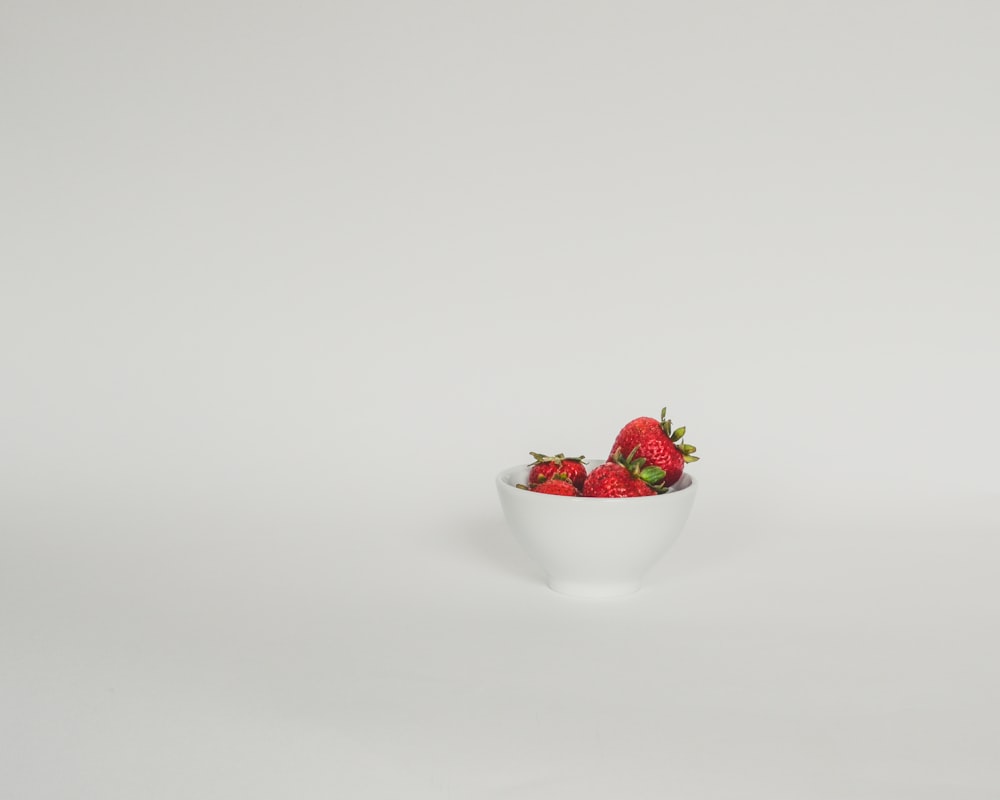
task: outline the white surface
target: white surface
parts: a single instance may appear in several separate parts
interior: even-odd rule
[[[640,589],[643,578],[680,535],[690,514],[697,490],[697,480],[688,473],[681,476],[665,494],[644,498],[603,498],[554,496],[518,488],[529,483],[531,465],[518,465],[501,471],[496,480],[499,501],[510,531],[529,556],[544,572],[547,585],[555,591],[575,597],[606,598],[628,595]],[[604,459],[587,459],[587,469],[589,473],[604,463]]]
[[[996,6],[984,3],[407,4],[15,2],[0,7],[0,381],[0,798],[581,798],[993,800],[999,795],[997,406],[998,51]],[[699,499],[684,534],[634,597],[594,604],[555,596],[505,532],[492,477],[533,450],[603,456],[623,422],[666,405],[699,449]]]

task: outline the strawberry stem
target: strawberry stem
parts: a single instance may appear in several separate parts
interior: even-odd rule
[[[663,493],[668,488],[663,485],[666,474],[664,470],[655,466],[644,466],[647,460],[641,457],[635,458],[640,446],[636,445],[628,456],[623,456],[621,448],[617,448],[611,460],[625,468],[632,476],[645,482],[652,489],[658,493]]]
[[[661,411],[661,427],[665,434],[675,445],[682,455],[685,463],[692,463],[699,460],[699,458],[691,454],[695,452],[696,448],[683,442],[683,438],[686,433],[686,426],[680,426],[675,429],[672,428],[672,421],[666,418],[666,406]]]
[[[551,456],[529,451],[529,453],[535,460],[533,465],[538,465],[548,463],[554,463],[560,465],[565,461],[584,463],[586,456],[572,457],[568,457],[561,453]]]

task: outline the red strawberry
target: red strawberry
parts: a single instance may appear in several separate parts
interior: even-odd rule
[[[580,493],[574,485],[568,481],[557,478],[544,481],[533,487],[531,491],[552,495],[571,496],[580,496]]]
[[[557,478],[547,479],[530,487],[522,484],[516,484],[516,488],[529,491],[553,495],[570,496],[580,496],[580,493],[573,484],[566,480],[556,477]]]
[[[551,457],[533,452],[529,453],[535,460],[529,475],[529,485],[533,487],[538,484],[554,477],[559,477],[573,484],[577,489],[582,490],[587,474],[586,468],[583,463],[584,457],[566,457],[561,453]]]
[[[649,496],[656,494],[660,488],[664,473],[662,469],[654,466],[645,466],[645,460],[637,457],[634,449],[628,456],[624,456],[617,450],[612,459],[592,470],[585,483],[583,493],[584,497],[614,498]]]
[[[678,481],[682,474],[686,463],[697,461],[698,457],[691,455],[698,449],[683,442],[683,437],[687,429],[683,426],[673,430],[671,421],[666,419],[666,408],[663,408],[660,421],[650,417],[640,417],[630,422],[621,429],[612,446],[610,459],[618,449],[624,453],[636,452],[637,457],[645,459],[647,464],[660,468],[665,474],[663,485],[664,490]]]

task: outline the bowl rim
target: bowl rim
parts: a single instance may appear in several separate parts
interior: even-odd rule
[[[553,495],[523,490],[510,483],[505,479],[516,470],[521,470],[531,466],[530,464],[516,464],[508,467],[500,471],[496,476],[495,481],[500,491],[514,492],[518,496],[531,496],[544,501],[586,501],[590,503],[617,504],[639,500],[657,500],[663,503],[666,498],[689,492],[695,489],[698,482],[696,478],[685,470],[679,482],[687,480],[684,486],[677,488],[670,487],[666,493],[640,497],[611,498],[575,497],[568,497],[560,495]],[[592,464],[596,466],[607,462],[607,459],[585,459],[588,467]]]

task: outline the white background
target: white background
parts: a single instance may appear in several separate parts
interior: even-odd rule
[[[989,799],[1000,797],[997,419],[1000,7],[990,2],[422,2],[4,2],[0,6],[0,792],[4,798],[380,798]],[[604,456],[619,426],[665,405],[699,448],[701,493],[685,534],[632,598],[577,602],[552,593],[504,529],[492,477],[533,450]]]

